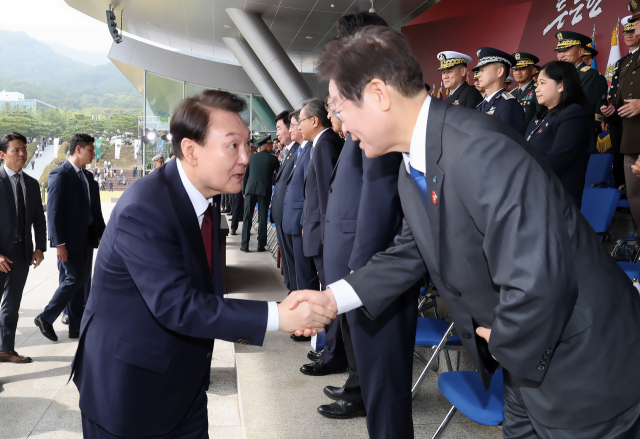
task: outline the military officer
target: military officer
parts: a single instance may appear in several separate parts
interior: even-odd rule
[[[611,143],[611,151],[614,156],[613,169],[613,177],[616,188],[625,184],[624,167],[624,155],[620,153],[622,137],[622,118],[617,114],[616,109],[611,102],[614,102],[618,95],[619,79],[622,66],[627,64],[640,45],[640,36],[635,35],[635,23],[628,20],[633,16],[629,15],[620,21],[624,29],[623,34],[624,41],[630,52],[620,59],[613,67],[611,82],[607,96],[608,101],[601,109],[603,116],[603,121],[607,126],[603,129],[608,129],[610,133]]]
[[[471,57],[462,53],[451,51],[443,51],[437,55],[440,62],[440,66],[438,70],[442,73],[442,80],[444,87],[450,92],[446,102],[452,105],[459,105],[471,108],[476,108],[482,102],[483,98],[480,92],[474,87],[468,84],[466,80],[468,72],[467,65],[472,61]]]
[[[511,91],[511,85],[514,81],[514,78],[510,76],[508,76],[505,81],[505,90],[507,91]]]
[[[483,87],[481,87],[478,78],[478,74],[477,70],[474,70],[474,75],[473,80],[474,78],[474,84],[473,86],[479,91],[483,98],[484,100],[485,95],[485,91]]]
[[[155,166],[154,169],[157,169],[163,165],[164,165],[165,161],[164,154],[162,153],[160,153],[158,154],[152,158],[152,162],[153,161]]]
[[[592,43],[589,43],[585,49],[584,54],[583,52],[582,60],[587,66],[591,66],[593,62],[593,58],[597,56],[598,55],[598,51],[594,48],[592,47]]]
[[[514,78],[518,85],[511,93],[521,105],[524,111],[524,122],[526,128],[535,115],[538,105],[535,91],[536,83],[533,78],[536,71],[536,65],[539,61],[539,58],[529,53],[523,52],[517,52],[511,55],[516,59],[516,65],[512,68]]]
[[[592,140],[589,149],[589,153],[597,153],[596,142],[597,133],[600,131],[600,127],[602,120],[601,106],[605,103],[606,99],[608,85],[605,77],[597,71],[584,63],[582,57],[587,47],[591,42],[591,38],[576,32],[567,31],[555,33],[558,41],[556,49],[558,60],[569,62],[575,65],[580,77],[583,90],[588,100],[590,109],[594,116],[594,124]],[[595,50],[590,48],[591,51]]]
[[[524,120],[524,113],[520,105],[513,95],[507,92],[505,88],[505,82],[511,67],[516,65],[516,61],[514,57],[507,53],[490,47],[483,47],[477,50],[478,63],[474,70],[478,72],[478,80],[481,86],[485,89],[486,95],[483,101],[477,108],[480,111],[499,118],[523,136],[525,129]]]

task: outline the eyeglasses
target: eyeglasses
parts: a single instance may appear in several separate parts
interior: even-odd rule
[[[300,123],[302,122],[312,118],[316,116],[311,116],[309,117],[308,117],[304,119],[299,120],[299,121],[298,125],[302,124]]]
[[[340,122],[344,122],[339,111],[336,111],[333,109],[328,105],[326,105],[325,108],[333,114]],[[344,99],[338,106],[333,106],[336,108],[342,105],[348,99]]]

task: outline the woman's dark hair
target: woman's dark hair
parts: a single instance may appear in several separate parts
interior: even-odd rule
[[[582,106],[590,113],[588,100],[582,88],[581,82],[575,66],[569,62],[559,61],[552,61],[543,66],[540,72],[545,72],[545,75],[556,82],[563,82],[563,90],[561,94],[560,102],[553,108],[549,110],[546,115],[547,107],[541,105],[536,114],[536,118],[541,119],[543,115],[556,116],[567,107],[572,104],[578,104]]]
[[[207,90],[201,93],[185,99],[180,102],[176,109],[170,123],[170,132],[172,136],[172,154],[181,160],[184,157],[181,149],[181,143],[184,138],[190,139],[200,145],[204,145],[209,126],[212,121],[211,113],[214,109],[240,113],[246,108],[246,101],[237,97],[230,93],[224,91],[212,90]]]
[[[382,26],[389,27],[386,21],[381,17],[376,14],[374,14],[364,11],[363,11],[343,16],[338,20],[337,26],[338,36],[344,36],[349,35],[361,28],[367,26]]]

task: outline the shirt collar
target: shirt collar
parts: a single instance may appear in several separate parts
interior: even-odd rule
[[[291,149],[294,144],[297,142],[294,141],[290,141],[292,142],[288,145],[286,147],[287,150]]]
[[[466,82],[464,81],[460,83],[454,90],[450,92],[450,96],[454,94],[457,90],[458,89]]]
[[[409,164],[415,169],[423,173],[426,173],[426,134],[429,111],[431,101],[431,97],[428,94],[419,113],[413,132],[410,145],[410,154],[403,154],[403,156],[407,172],[409,172]]]
[[[207,209],[212,201],[212,198],[206,199],[193,185],[188,178],[185,173],[180,159],[177,159],[177,166],[179,175],[183,185],[198,217],[204,214]]]
[[[576,66],[576,70],[578,70],[582,67],[587,65],[584,63],[586,62],[582,61]]]
[[[521,90],[523,90],[527,88],[533,81],[533,79],[531,79],[528,83],[521,87],[518,88]]]
[[[318,140],[323,133],[329,129],[330,128],[326,128],[316,135],[313,141],[313,147],[315,147],[317,143]]]
[[[13,177],[16,173],[12,170],[6,166],[4,166],[5,170],[6,171],[9,178]],[[23,177],[23,175],[22,168],[17,174]]]
[[[634,54],[638,49],[638,47],[635,47],[637,48],[629,52],[632,54]]]
[[[486,95],[485,100],[485,101],[490,102],[493,98],[495,95],[504,90],[506,89],[502,88],[498,90],[497,91],[490,95]]]
[[[69,160],[67,160],[72,166],[74,169],[76,173],[77,174],[80,170],[81,169],[74,164],[74,163]]]

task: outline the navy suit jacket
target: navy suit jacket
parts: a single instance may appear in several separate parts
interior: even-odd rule
[[[324,231],[324,219],[326,215],[327,200],[329,193],[329,182],[345,141],[330,128],[319,137],[313,150],[305,183],[305,200],[303,212],[303,249],[305,256],[310,257],[322,254],[322,247]]]
[[[51,247],[56,247],[64,243],[69,252],[82,251],[89,241],[89,212],[92,208],[82,186],[84,182],[77,174],[70,161],[65,161],[63,164],[51,171],[48,182],[47,217]],[[91,196],[92,204],[99,203],[101,199]]]
[[[264,339],[268,314],[267,302],[223,298],[222,276],[219,264],[211,276],[196,214],[179,176],[175,159],[127,189],[115,207],[107,227],[96,260],[92,289],[82,320],[80,341],[72,369],[75,373],[74,380],[80,392],[80,409],[84,415],[114,435],[130,437],[162,436],[173,430],[182,420],[203,388],[208,384],[214,339],[261,345]],[[219,202],[214,208],[214,225],[219,233]],[[220,243],[218,239],[212,252],[219,255]]]
[[[591,124],[590,113],[583,107],[578,104],[571,104],[554,117],[541,116],[544,120],[533,119],[529,125],[526,136],[530,136],[529,141],[549,165],[575,203],[580,209],[589,157],[588,149],[592,135],[592,131],[583,128]]]
[[[300,156],[294,155],[292,159],[295,160],[293,168],[286,182],[286,189],[284,198],[282,227],[284,232],[291,235],[302,235],[302,224],[301,222],[304,204],[304,185],[309,164],[312,146],[312,142],[307,142],[300,154]]]
[[[84,172],[89,182],[91,200],[95,200],[98,202],[91,202],[91,208],[93,221],[89,228],[89,245],[93,248],[98,248],[102,236],[106,227],[101,209],[100,196],[100,190],[98,182],[94,178],[93,174],[89,171],[85,169]]]
[[[287,187],[287,180],[293,168],[297,155],[298,143],[294,141],[294,143],[285,156],[275,176],[275,186],[271,201],[271,220],[274,224],[281,225],[283,220],[283,214],[284,200]]]
[[[390,153],[373,159],[367,158],[359,146],[359,141],[354,141],[348,136],[331,179],[327,205],[324,233],[324,252],[323,257],[326,283],[331,283],[366,265],[373,255],[388,248],[393,242],[394,237],[401,229],[403,216],[398,191],[398,169],[402,160],[401,153]]]
[[[485,107],[485,113],[493,116],[503,121],[522,136],[523,136],[525,131],[524,118],[524,112],[518,100],[511,94],[503,89],[495,94]],[[480,112],[483,101],[476,107]]]

